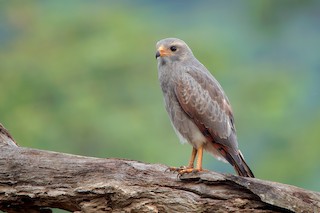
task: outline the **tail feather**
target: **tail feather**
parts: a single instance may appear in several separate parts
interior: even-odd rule
[[[232,165],[239,176],[247,177],[251,177],[254,178],[254,174],[253,173],[245,161],[243,156],[239,149],[236,153],[232,154],[231,154],[232,152],[225,151],[226,155],[226,160]]]

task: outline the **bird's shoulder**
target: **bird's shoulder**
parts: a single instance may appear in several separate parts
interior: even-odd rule
[[[205,67],[193,66],[187,66],[178,76],[175,80],[177,85],[185,89],[190,89],[188,90],[196,89],[199,95],[203,94],[207,94],[211,99],[217,102],[222,109],[232,114],[232,110],[230,102],[221,85]]]

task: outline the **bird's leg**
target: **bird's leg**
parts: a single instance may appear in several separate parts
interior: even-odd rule
[[[173,169],[169,169],[172,171],[176,171],[178,172],[178,176],[180,176],[186,173],[198,172],[203,170],[202,167],[203,149],[203,145],[196,149],[194,148],[192,152],[191,158],[189,163],[188,167],[182,167]],[[197,154],[198,154],[196,168],[194,168],[194,161]]]
[[[194,161],[197,154],[197,149],[193,147],[191,157],[187,168],[194,168]]]
[[[190,160],[189,165],[188,167],[177,172],[181,175],[185,173],[189,173],[202,171],[202,167],[203,149],[203,145],[202,145],[197,149],[193,148],[192,155]],[[194,161],[197,154],[198,154],[196,168],[194,168]]]
[[[193,162],[196,155],[196,153],[193,157],[194,150],[192,153],[192,156],[190,162],[192,159],[192,167],[191,167],[178,171],[179,175],[181,175],[185,173],[189,173],[202,171],[202,166],[203,150],[203,145],[202,145],[195,151],[198,155],[196,167],[197,168],[193,168]]]
[[[202,166],[203,152],[203,145],[199,147],[198,151],[198,155],[196,169],[198,171],[202,171]]]
[[[176,167],[170,167],[169,170],[172,171],[176,171],[180,173],[180,171],[188,170],[189,169],[193,169],[194,167],[194,161],[197,154],[197,149],[193,147],[191,157],[189,161],[189,163],[187,167],[186,166]]]

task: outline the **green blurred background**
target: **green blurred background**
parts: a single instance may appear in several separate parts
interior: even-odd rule
[[[186,41],[193,50],[195,55],[221,83],[229,98],[233,107],[240,147],[250,166],[258,178],[291,184],[320,192],[320,142],[320,1],[305,0],[279,1],[273,0],[251,1],[125,1],[121,0],[107,1],[12,1],[0,1],[0,121],[12,134],[21,146],[89,156],[108,158],[126,158],[145,162],[166,164],[172,166],[187,165],[192,147],[179,144],[165,111],[157,76],[157,64],[155,58],[155,42],[166,37],[177,37]],[[221,172],[235,173],[231,166],[218,161],[206,153],[204,161],[204,168]]]

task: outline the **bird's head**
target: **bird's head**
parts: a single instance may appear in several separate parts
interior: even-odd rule
[[[167,38],[161,40],[157,42],[156,47],[157,48],[156,55],[156,59],[157,59],[163,62],[168,61],[174,62],[175,61],[181,61],[185,60],[189,58],[193,55],[191,50],[185,42],[179,39],[175,38]]]

